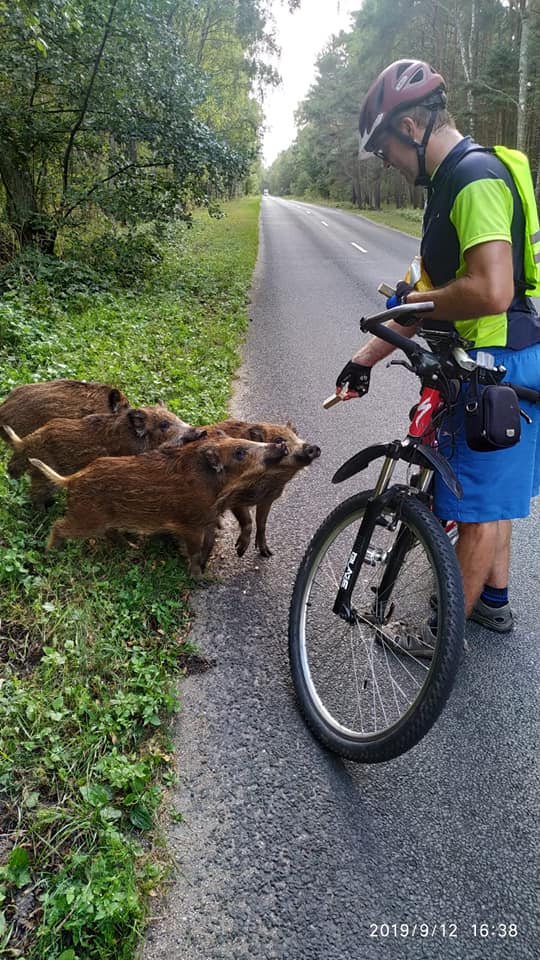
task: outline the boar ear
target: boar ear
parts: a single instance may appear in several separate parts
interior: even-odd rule
[[[291,420],[287,420],[286,425],[286,426],[296,434],[299,434],[295,425]]]
[[[137,437],[143,437],[147,432],[146,425],[147,417],[145,412],[140,409],[130,409],[127,414],[131,428]]]
[[[108,401],[109,407],[112,413],[117,413],[121,405],[122,401],[122,395],[120,391],[116,388],[112,388],[109,393]]]
[[[214,471],[218,473],[223,471],[223,466],[217,448],[213,446],[209,446],[204,451],[204,456],[208,464]]]
[[[261,428],[257,426],[254,426],[249,429],[248,434],[249,434],[248,439],[259,442],[264,442],[264,436],[263,432]]]
[[[180,444],[183,445],[206,438],[208,435],[207,431],[202,429],[190,427],[182,435],[180,439]]]

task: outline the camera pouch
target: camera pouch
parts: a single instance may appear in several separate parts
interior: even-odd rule
[[[465,434],[467,445],[475,451],[488,452],[512,447],[519,442],[521,435],[520,412],[518,398],[512,387],[504,384],[481,385],[474,379],[465,397]]]

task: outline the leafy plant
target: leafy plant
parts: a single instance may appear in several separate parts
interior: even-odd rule
[[[151,849],[162,786],[175,780],[168,722],[178,705],[176,685],[186,655],[194,651],[185,641],[190,619],[188,600],[193,585],[176,550],[149,539],[123,548],[101,543],[70,543],[59,553],[44,551],[48,528],[64,509],[60,500],[47,515],[35,513],[28,501],[26,481],[14,482],[0,469],[0,484],[0,828],[12,847],[0,874],[0,945],[31,960],[131,960],[144,920],[147,896],[163,874],[162,853]],[[197,213],[186,244],[186,224],[166,227],[158,241],[163,258],[137,292],[114,288],[97,290],[83,306],[77,281],[64,299],[56,295],[63,269],[38,256],[25,271],[13,272],[0,306],[13,312],[18,347],[0,346],[0,389],[7,391],[17,382],[46,379],[56,375],[105,380],[123,387],[134,404],[159,397],[194,424],[225,416],[231,376],[238,362],[238,350],[246,325],[246,296],[257,249],[258,200],[249,199],[225,205],[226,216],[218,221]],[[19,893],[37,898],[32,923],[27,931],[16,922]],[[10,451],[2,444],[0,462],[4,467]]]

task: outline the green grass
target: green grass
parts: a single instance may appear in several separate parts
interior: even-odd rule
[[[0,955],[39,960],[130,960],[144,924],[147,896],[166,870],[167,854],[160,846],[154,822],[163,786],[174,782],[174,761],[167,722],[177,708],[176,684],[191,651],[185,640],[189,624],[188,597],[193,586],[176,551],[150,540],[122,548],[100,542],[70,543],[61,552],[44,553],[50,523],[63,512],[61,502],[44,516],[30,506],[25,482],[10,481],[3,469],[9,452],[2,447],[0,467],[0,829]],[[63,302],[45,280],[14,289],[3,298],[4,337],[0,344],[0,396],[15,383],[64,376],[104,380],[123,388],[134,404],[161,399],[185,419],[200,424],[226,415],[231,382],[247,320],[245,306],[257,248],[259,198],[227,203],[223,220],[197,216],[191,230],[180,224],[162,244],[165,259],[138,289],[94,292],[75,290]]]
[[[423,210],[410,208],[398,208],[386,205],[380,210],[374,210],[360,209],[351,203],[344,201],[334,201],[311,197],[297,197],[299,201],[327,206],[346,210],[371,220],[377,223],[394,228],[415,237],[420,238],[421,234]]]

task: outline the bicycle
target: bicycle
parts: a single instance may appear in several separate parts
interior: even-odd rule
[[[293,684],[300,709],[313,734],[327,747],[344,758],[371,763],[393,759],[417,744],[433,725],[450,695],[463,650],[465,621],[462,580],[453,544],[431,509],[433,476],[436,471],[459,499],[463,493],[451,467],[437,450],[436,428],[456,400],[462,385],[471,379],[478,366],[465,350],[472,345],[453,331],[418,329],[430,350],[383,325],[396,317],[413,323],[434,308],[432,301],[397,307],[361,320],[360,327],[401,349],[409,360],[391,360],[416,374],[421,382],[420,400],[411,412],[411,421],[406,439],[370,446],[351,457],[332,477],[335,484],[352,477],[382,456],[384,460],[375,488],[354,494],[333,510],[314,534],[298,570],[292,596],[289,619],[289,654]],[[406,482],[391,483],[399,460],[410,466]],[[513,385],[517,395],[537,403],[540,393]],[[504,368],[493,368],[495,382],[504,376]],[[411,466],[419,469],[411,476]]]

